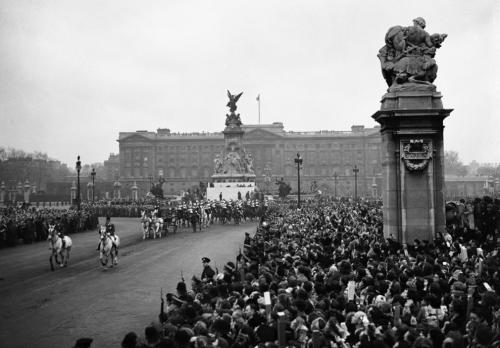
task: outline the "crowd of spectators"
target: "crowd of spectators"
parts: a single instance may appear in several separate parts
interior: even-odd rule
[[[457,222],[461,212],[448,212],[449,226],[431,242],[415,240],[407,246],[383,237],[381,202],[360,200],[356,201],[309,202],[299,210],[278,204],[271,207],[261,221],[254,236],[246,235],[244,249],[233,262],[229,260],[220,273],[204,279],[194,275],[189,285],[182,281],[177,284],[176,293],[168,293],[165,299],[165,310],[160,313],[159,323],[146,326],[144,343],[133,331],[123,338],[122,347],[312,347],[413,347],[418,348],[431,347],[500,347],[500,288],[498,244],[498,202],[485,198],[478,201],[479,208],[474,224]]]
[[[81,210],[62,208],[12,207],[0,208],[0,248],[5,247],[11,247],[16,245],[21,241],[27,244],[39,241],[43,241],[47,240],[48,234],[48,225],[51,223],[57,223],[62,227],[64,234],[72,234],[84,231],[95,229],[98,223],[98,215],[95,209],[84,206]]]

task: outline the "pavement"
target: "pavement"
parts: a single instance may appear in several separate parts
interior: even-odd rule
[[[181,280],[181,269],[189,289],[192,275],[200,276],[202,270],[201,257],[206,256],[210,258],[212,267],[221,269],[226,262],[235,260],[239,248],[243,243],[245,232],[255,233],[256,223],[213,225],[200,232],[193,233],[191,229],[185,228],[162,239],[143,241],[138,218],[112,218],[121,241],[118,267],[104,269],[98,261],[97,245],[99,240],[97,230],[72,235],[73,244],[68,267],[50,271],[48,241],[0,250],[0,347],[72,347],[78,338],[89,337],[95,339],[91,347],[118,347],[126,333],[134,330],[140,337],[144,337],[144,327],[157,320],[160,308],[160,291],[175,293],[176,284]]]

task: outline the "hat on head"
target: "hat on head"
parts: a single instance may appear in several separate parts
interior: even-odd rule
[[[186,292],[187,290],[186,285],[185,283],[181,281],[182,282],[178,282],[176,289],[177,291],[182,292]]]
[[[88,348],[90,347],[93,340],[92,338],[81,338],[77,340],[74,346],[74,348]]]
[[[206,263],[210,263],[211,260],[207,257],[203,257],[202,260],[202,262]]]
[[[236,268],[234,263],[230,261],[225,265],[225,268],[230,272],[234,271],[235,269]]]

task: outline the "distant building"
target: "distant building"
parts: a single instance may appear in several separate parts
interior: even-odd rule
[[[35,192],[38,191],[46,191],[48,182],[63,180],[69,174],[69,170],[66,164],[62,164],[60,161],[48,159],[33,158],[29,156],[24,157],[15,157],[4,160],[0,160],[0,182],[4,182],[7,187],[12,187],[21,182],[25,185],[26,179],[33,187]]]
[[[467,176],[445,175],[445,196],[447,200],[453,200],[461,198],[466,198],[481,197],[485,195],[492,195],[495,191],[495,182],[489,176]]]
[[[119,176],[120,166],[120,158],[119,154],[110,153],[108,160],[105,160],[103,164],[104,166],[103,180],[108,181],[112,181],[116,180]]]
[[[355,183],[353,169],[355,165],[359,168],[358,177],[358,194],[368,196],[380,193],[381,155],[381,137],[379,128],[366,128],[361,125],[352,126],[350,131],[325,131],[297,132],[285,131],[281,121],[270,124],[254,125],[242,125],[245,131],[244,144],[247,151],[253,155],[257,186],[271,183],[276,192],[275,180],[282,177],[291,184],[293,192],[297,190],[297,169],[294,162],[297,152],[303,157],[303,168],[301,172],[301,192],[309,192],[314,188],[333,194],[336,185],[337,195],[353,195]],[[119,172],[124,196],[129,195],[131,187],[135,181],[139,188],[139,196],[143,196],[149,188],[150,180],[157,182],[160,176],[166,181],[163,185],[165,194],[175,194],[197,185],[201,182],[208,182],[212,174],[215,156],[223,150],[224,140],[222,132],[209,133],[205,132],[185,133],[176,133],[160,127],[157,132],[141,131],[119,133]]]

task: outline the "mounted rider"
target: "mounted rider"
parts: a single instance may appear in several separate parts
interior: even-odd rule
[[[61,222],[61,218],[59,217],[57,217],[55,224],[54,224],[52,220],[52,224],[54,225],[54,229],[59,237],[62,241],[62,249],[65,249],[66,245],[65,237],[66,233],[66,230]]]
[[[115,227],[113,223],[111,223],[109,214],[107,217],[106,215],[106,221],[105,225],[106,227],[106,233],[108,233],[112,236],[114,237],[115,233]]]
[[[110,217],[111,216],[107,215],[105,225],[106,231],[105,233],[110,235],[113,242],[113,244],[116,248],[115,241],[115,228],[114,224],[110,221]],[[97,249],[97,251],[100,251],[100,248],[102,243],[100,240]]]

